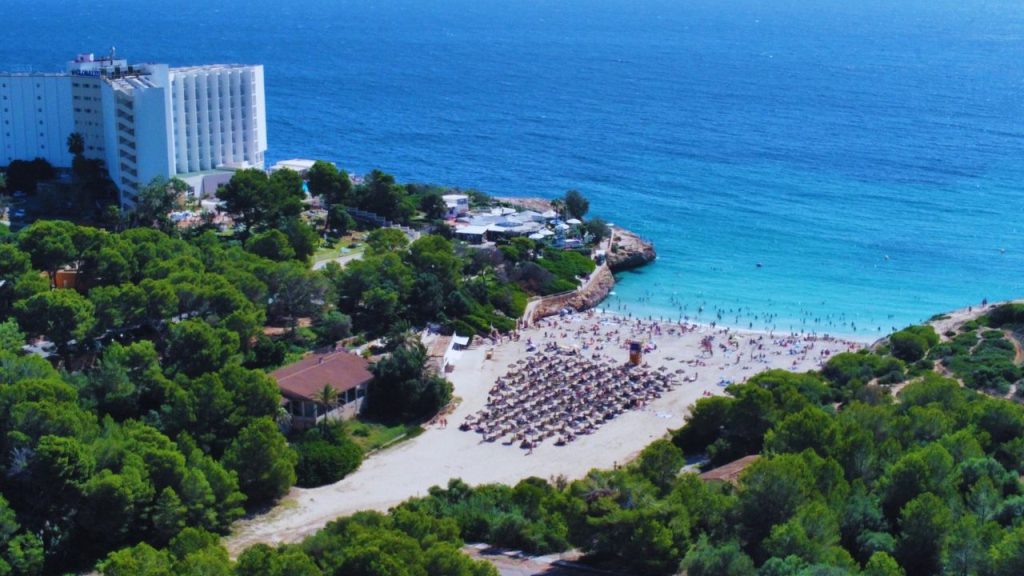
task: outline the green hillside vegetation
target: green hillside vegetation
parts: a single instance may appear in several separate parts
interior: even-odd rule
[[[0,576],[87,570],[100,558],[103,574],[495,574],[492,567],[461,554],[461,544],[472,540],[544,554],[576,547],[594,564],[637,574],[875,575],[971,574],[997,576],[1024,574],[1024,436],[1019,339],[1024,329],[1024,305],[1003,305],[945,335],[925,326],[902,329],[870,351],[837,354],[817,373],[769,371],[727,388],[727,396],[699,399],[686,425],[647,447],[632,464],[572,481],[529,478],[513,486],[469,486],[456,479],[384,514],[364,513],[340,520],[298,545],[252,547],[232,562],[218,540],[243,513],[272,505],[294,485],[315,486],[342,478],[361,463],[367,425],[326,425],[290,437],[277,386],[265,373],[316,346],[375,339],[377,385],[366,398],[369,411],[388,424],[378,430],[418,430],[409,422],[430,415],[450,400],[450,384],[425,372],[426,353],[408,329],[432,323],[466,335],[513,329],[530,296],[574,288],[595,266],[584,254],[551,250],[521,238],[493,248],[472,249],[434,233],[411,241],[396,229],[371,230],[362,260],[313,272],[308,265],[320,232],[301,217],[301,180],[289,173],[267,176],[241,171],[223,194],[241,226],[223,234],[208,224],[182,232],[157,215],[110,232],[63,221],[40,221],[0,239],[0,481]],[[329,204],[327,224],[349,225],[341,210],[348,205],[387,211],[398,220],[426,219],[438,209],[435,188],[399,185],[386,173],[373,173],[360,186],[329,170],[309,182]],[[703,481],[682,469],[688,458],[702,457],[711,468],[751,454],[761,455],[733,484]],[[163,207],[177,184],[157,182],[146,200]],[[75,268],[75,289],[50,289],[51,282],[68,267]],[[572,213],[586,212],[585,200],[572,195]],[[30,341],[47,359],[21,350]]]
[[[818,373],[794,374],[774,369],[727,389],[728,396],[699,399],[686,426],[649,445],[634,462],[615,470],[594,470],[578,481],[527,479],[513,486],[490,485],[471,487],[456,479],[394,509],[386,516],[363,514],[340,520],[298,545],[250,548],[231,569],[243,575],[245,562],[295,562],[311,573],[392,574],[387,566],[395,550],[361,538],[366,523],[402,530],[414,539],[408,549],[419,553],[441,539],[453,548],[468,540],[542,554],[578,547],[596,565],[635,574],[742,575],[823,575],[918,576],[938,574],[1018,575],[1024,571],[1024,406],[982,393],[924,367],[932,355],[946,349],[929,327],[917,327],[901,332],[922,341],[924,352],[897,359],[889,342],[870,352],[838,354]],[[753,453],[762,456],[742,472],[737,484],[701,481],[694,472],[680,473],[688,455],[708,454],[710,467]],[[380,561],[367,571],[343,563],[370,556]],[[894,399],[887,388],[897,382],[905,385]],[[990,316],[977,322],[978,327],[994,324]]]
[[[0,488],[5,529],[0,531],[0,573],[33,574],[83,566],[108,551],[143,540],[162,547],[186,525],[222,534],[248,508],[272,503],[294,484],[296,456],[281,433],[280,397],[276,384],[257,367],[264,363],[259,346],[260,329],[267,322],[289,325],[295,317],[319,312],[305,297],[327,294],[329,286],[296,261],[278,262],[262,258],[206,232],[184,239],[143,227],[115,233],[59,221],[39,221],[0,245],[0,307],[8,320],[0,325]],[[50,290],[47,277],[66,265],[76,265],[80,290]],[[45,338],[54,344],[52,362],[19,353],[26,336]],[[291,291],[300,284],[305,290],[301,296]]]
[[[489,563],[471,559],[459,551],[458,526],[452,521],[401,510],[388,515],[366,512],[333,522],[301,544],[276,548],[260,545],[249,548],[233,563],[215,536],[192,528],[185,529],[162,551],[143,543],[114,553],[100,564],[101,573],[110,576],[212,575],[223,576],[321,576],[336,574],[359,576],[404,575],[497,576],[497,572]]]
[[[53,573],[87,568],[110,551],[144,542],[156,550],[168,545],[185,526],[220,535],[247,511],[272,505],[294,485],[315,486],[339,480],[362,463],[363,447],[382,443],[370,437],[353,440],[345,426],[324,426],[289,437],[290,421],[275,383],[264,372],[294,360],[312,348],[346,339],[359,343],[383,336],[385,356],[372,367],[377,379],[366,404],[385,430],[416,431],[415,421],[433,414],[451,400],[451,383],[427,373],[425,349],[406,334],[430,323],[467,335],[512,330],[530,296],[574,286],[594,265],[582,254],[543,251],[531,241],[517,238],[509,260],[501,249],[471,250],[440,235],[426,233],[413,242],[397,229],[377,229],[367,233],[366,257],[343,269],[332,263],[321,272],[309,269],[322,232],[355,226],[344,208],[355,205],[404,223],[419,218],[417,206],[437,212],[440,188],[398,185],[390,175],[375,170],[359,185],[319,163],[308,185],[329,206],[326,222],[306,221],[301,178],[293,172],[238,171],[219,194],[238,226],[221,232],[209,218],[195,228],[180,230],[166,214],[182,201],[182,182],[157,180],[142,189],[139,209],[129,218],[111,218],[109,230],[58,220],[39,220],[17,232],[0,234],[0,390],[0,575]],[[160,555],[187,567],[191,553],[168,550]],[[70,269],[75,285],[64,290],[50,287]],[[41,357],[23,353],[25,342],[34,342]],[[460,563],[436,551],[437,561]]]
[[[942,344],[930,326],[904,330],[878,351],[836,355],[821,373],[795,374],[773,370],[727,389],[729,396],[699,399],[685,427],[647,447],[633,463],[617,471],[592,471],[585,479],[568,483],[529,479],[514,486],[469,487],[456,480],[400,507],[458,521],[463,538],[540,553],[579,547],[594,562],[631,573],[708,575],[855,574],[886,575],[964,574],[1007,575],[1024,571],[1024,495],[1019,477],[1024,468],[1024,408],[1015,403],[980,394],[922,367]],[[706,453],[713,467],[752,453],[762,457],[743,472],[737,486],[719,482],[704,483],[691,473],[678,474],[688,455]],[[885,385],[909,381],[894,400]],[[920,338],[920,353],[895,343]],[[1001,332],[985,332],[981,343],[1000,342]],[[991,318],[981,318],[979,325],[994,323]]]

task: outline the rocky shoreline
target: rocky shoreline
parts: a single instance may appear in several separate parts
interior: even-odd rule
[[[638,235],[624,228],[614,227],[606,256],[605,264],[598,267],[584,285],[572,292],[543,297],[532,306],[528,308],[526,321],[531,322],[549,316],[557,314],[566,307],[581,312],[596,307],[611,293],[615,284],[614,273],[630,270],[644,266],[656,260],[657,256],[653,243],[643,239]],[[551,201],[540,198],[517,198],[503,197],[494,199],[508,205],[541,212],[551,209]]]
[[[611,248],[607,255],[608,265],[612,272],[619,272],[644,266],[654,261],[657,257],[653,243],[644,240],[634,233],[628,230],[616,227],[613,231]]]
[[[540,298],[527,312],[527,323],[531,324],[537,320],[559,314],[561,310],[568,308],[577,311],[584,311],[595,307],[608,296],[615,284],[614,276],[607,266],[601,266],[594,271],[593,275],[584,286],[574,291]]]

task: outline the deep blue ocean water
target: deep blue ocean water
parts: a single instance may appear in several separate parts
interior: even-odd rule
[[[417,0],[226,0],[207,3],[164,0],[1,0],[5,17],[0,70],[56,70],[78,51],[106,52],[111,45],[130,60],[189,64],[237,62],[265,64],[271,161],[294,157],[327,158],[356,173],[379,167],[401,179],[478,188],[493,195],[554,196],[575,187],[591,199],[592,212],[655,240],[660,256],[657,264],[623,276],[608,307],[638,314],[719,320],[725,324],[875,336],[947,309],[1024,295],[1024,2],[1013,0],[796,1],[792,0],[450,0],[442,3]]]

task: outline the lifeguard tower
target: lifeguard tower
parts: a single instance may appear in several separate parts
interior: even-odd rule
[[[634,366],[638,366],[642,364],[643,360],[643,342],[634,340],[629,342],[629,363]]]

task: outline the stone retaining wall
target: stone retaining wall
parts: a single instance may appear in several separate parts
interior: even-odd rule
[[[615,283],[613,275],[607,266],[599,266],[584,287],[571,292],[548,296],[541,299],[532,306],[530,317],[526,320],[531,323],[542,318],[558,314],[563,308],[570,308],[577,311],[583,311],[597,306],[611,292]]]

